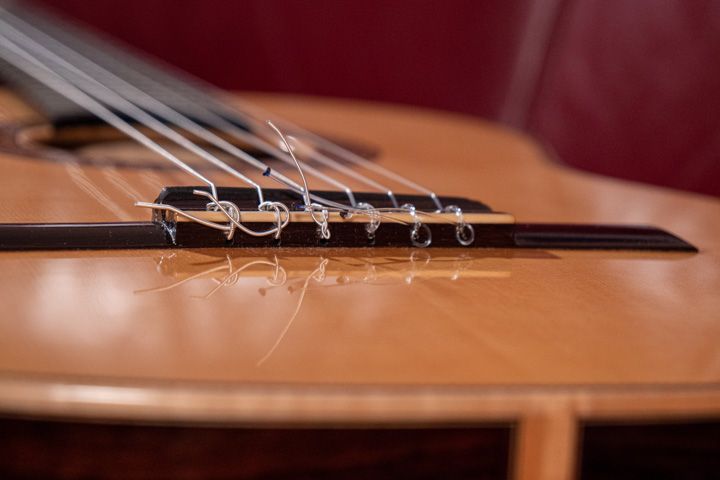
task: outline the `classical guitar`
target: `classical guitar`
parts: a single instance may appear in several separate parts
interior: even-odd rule
[[[24,4],[0,5],[0,221],[1,315],[0,320],[0,468],[3,478],[531,478],[712,477],[720,466],[720,203],[716,199],[608,179],[563,168],[530,138],[490,123],[453,114],[348,101],[269,95],[233,96]]]

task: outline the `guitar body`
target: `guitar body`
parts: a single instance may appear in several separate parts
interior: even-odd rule
[[[669,230],[698,247],[700,253],[587,251],[461,248],[401,249],[376,248],[172,249],[21,251],[0,253],[0,430],[0,468],[9,476],[106,477],[268,478],[378,475],[389,467],[422,478],[449,472],[481,478],[603,478],[594,467],[626,469],[637,463],[653,472],[652,439],[674,438],[685,446],[702,441],[701,451],[717,450],[720,403],[720,205],[717,199],[619,181],[570,170],[554,162],[534,140],[499,126],[462,116],[396,106],[294,97],[248,95],[243,98],[318,133],[377,151],[375,162],[435,187],[437,192],[477,199],[524,222],[651,224]],[[82,148],[59,150],[39,116],[7,90],[2,92],[0,116],[4,133],[0,155],[0,223],[39,223],[147,221],[150,212],[132,206],[135,201],[152,201],[163,186],[196,184],[175,171],[140,162],[131,165],[135,149],[123,141],[105,141],[97,131],[81,134]],[[715,469],[711,455],[697,455],[694,465]],[[658,468],[672,468],[667,456]]]

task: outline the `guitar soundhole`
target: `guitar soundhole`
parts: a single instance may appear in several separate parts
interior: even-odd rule
[[[60,162],[71,160],[77,163],[125,168],[142,168],[160,170],[173,170],[177,168],[158,155],[109,126],[96,123],[72,123],[53,126],[47,124],[24,126],[1,126],[0,136],[4,137],[0,143],[0,149],[36,159]],[[166,140],[149,130],[140,128],[146,135],[191,166],[204,170],[213,170],[217,168],[180,147]],[[328,136],[327,138],[342,147],[372,161],[378,156],[379,150],[371,145],[355,141]],[[279,161],[266,153],[219,132],[215,131],[218,136],[271,166],[278,165]],[[187,133],[188,138],[215,156],[226,161],[238,170],[249,171],[248,167],[212,145]],[[307,164],[322,169],[322,165],[305,158]],[[348,164],[341,159],[335,159],[341,163]],[[322,153],[331,156],[327,151]]]
[[[513,430],[510,425],[426,428],[280,428],[276,429],[107,425],[7,419],[0,421],[0,474],[4,478],[120,478],[127,479],[140,478],[327,479],[333,478],[354,479],[433,479],[437,478],[470,479],[507,479],[509,474],[509,456]]]

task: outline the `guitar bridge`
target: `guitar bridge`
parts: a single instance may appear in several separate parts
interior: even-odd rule
[[[264,189],[268,198],[287,206],[287,211],[259,209],[256,190],[240,188],[217,188],[224,212],[207,199],[213,196],[197,187],[168,187],[163,190],[155,202],[139,204],[152,209],[152,220],[147,222],[52,224],[0,224],[0,250],[56,250],[158,248],[205,248],[340,247],[344,248],[381,247],[424,247],[636,250],[697,252],[696,248],[675,235],[654,227],[642,226],[550,224],[517,224],[512,215],[493,211],[484,203],[456,197],[441,197],[442,204],[454,206],[438,213],[428,196],[397,195],[397,200],[415,209],[393,207],[384,194],[356,193],[359,200],[372,207],[363,213],[356,209],[337,211],[325,210],[321,220],[330,235],[324,235],[322,226],[318,224],[318,212],[309,210],[300,197],[291,191]],[[317,192],[331,202],[344,200],[340,192]],[[238,232],[229,220],[228,213],[245,230]],[[262,235],[246,233],[261,231]]]
[[[154,203],[139,205],[153,209],[153,221],[162,224],[176,246],[183,247],[221,246],[250,247],[286,246],[293,247],[328,246],[333,247],[430,247],[472,246],[480,242],[485,246],[507,246],[512,236],[513,215],[493,211],[484,203],[456,197],[442,197],[442,203],[453,207],[439,212],[428,196],[396,195],[395,200],[407,207],[396,208],[386,195],[373,193],[355,193],[358,204],[368,207],[349,210],[325,210],[324,222],[328,235],[324,235],[318,221],[318,212],[309,210],[299,195],[287,190],[277,189],[264,189],[265,197],[288,207],[287,213],[259,209],[256,190],[240,188],[217,188],[217,195],[238,215],[236,220],[251,231],[269,231],[280,224],[287,222],[275,235],[224,235],[214,230],[227,232],[231,223],[226,209],[218,209],[203,196],[197,193],[205,191],[198,187],[169,187],[164,189]],[[325,191],[316,193],[331,202],[347,201],[340,192]]]

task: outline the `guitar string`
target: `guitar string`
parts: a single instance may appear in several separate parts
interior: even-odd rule
[[[56,54],[59,49],[65,55],[75,57],[75,64],[82,64],[85,70],[93,70],[96,78],[106,78],[102,83],[128,99],[159,115],[227,151],[262,171],[266,170],[268,166],[260,166],[258,161],[243,152],[240,156],[235,147],[169,107],[90,59],[65,44],[32,26],[20,18],[8,12],[6,18],[25,30],[44,38],[46,47],[54,46]],[[239,129],[210,110],[206,110],[202,115],[205,122],[232,136],[257,148],[289,165],[293,163],[289,155],[275,147],[267,140]],[[356,180],[372,188],[386,193],[395,207],[399,206],[390,188],[328,157],[317,152],[311,152],[315,161]],[[311,174],[347,193],[351,206],[356,206],[355,195],[348,186],[312,167],[306,165],[305,169]],[[155,82],[149,77],[144,77],[141,81],[159,89],[166,89],[166,93],[172,96],[177,95],[163,85]],[[200,110],[199,106],[193,105],[195,110]],[[136,72],[140,76],[144,75],[140,72]],[[181,99],[186,103],[186,99]]]
[[[243,119],[252,120],[261,130],[265,121],[252,118],[249,114],[230,107],[218,100],[224,93],[212,85],[159,59],[154,58],[150,61],[148,55],[134,50],[132,56],[118,46],[119,41],[103,37],[104,49],[112,51],[112,57],[121,58],[123,62],[108,60],[114,68],[126,74],[130,74],[168,95],[172,95],[184,103],[200,110],[206,115],[212,114],[213,126],[233,136],[242,137],[242,141],[257,142],[252,137],[224,117],[231,117],[241,124],[245,123]],[[268,118],[284,130],[302,133],[303,137],[312,139],[323,146],[326,150],[333,152],[347,161],[365,168],[414,190],[428,195],[439,212],[444,209],[438,197],[433,191],[399,174],[368,160],[353,152],[327,139],[306,130],[286,120],[268,114]],[[65,39],[66,43],[72,43],[73,36],[84,38],[84,42],[74,48],[92,52],[97,58],[103,58],[107,53],[92,45],[92,37],[75,26],[68,24],[64,25],[62,30],[58,29],[53,21],[41,12],[31,8],[24,7],[24,15],[33,19],[33,23],[42,23],[43,29],[52,31],[56,37]],[[350,174],[354,177],[359,173],[349,169],[336,160],[313,149],[313,159],[317,160],[319,156],[344,168],[345,173]],[[141,68],[163,78],[161,82],[141,72]],[[387,189],[387,193],[394,207],[399,207],[392,191]],[[258,107],[246,104],[248,110],[261,111]],[[184,97],[178,97],[176,89],[183,92]],[[188,102],[188,97],[194,97],[194,102]],[[208,108],[208,104],[214,105],[215,110]],[[176,88],[168,86],[173,84]]]
[[[252,135],[248,136],[246,132],[214,113],[201,106],[197,99],[201,98],[207,102],[221,105],[216,98],[211,97],[197,88],[188,88],[193,79],[185,83],[170,76],[160,68],[134,57],[119,49],[106,39],[105,49],[112,52],[112,57],[119,57],[123,62],[110,63],[111,68],[119,68],[126,75],[134,76],[136,81],[141,81],[163,91],[164,96],[171,95],[176,99],[178,94],[172,89],[156,81],[152,78],[140,72],[140,68],[154,73],[162,78],[164,83],[177,86],[179,90],[183,92],[183,97],[195,98],[195,102],[187,102],[185,98],[179,98],[187,106],[193,107],[194,113],[199,109],[203,109],[204,115],[211,114],[213,121],[220,121],[224,124],[214,126],[231,134],[243,133],[246,140],[256,140]],[[473,236],[472,228],[464,222],[461,209],[456,206],[449,206],[444,208],[435,194],[425,189],[430,195],[440,213],[455,213],[457,218],[456,222],[448,221],[444,216],[436,217],[430,213],[417,210],[411,205],[404,205],[400,209],[391,191],[387,192],[391,199],[396,211],[403,211],[414,210],[418,215],[436,218],[442,222],[456,225],[459,243],[466,244],[468,238]],[[71,25],[65,25],[65,30],[59,30],[46,16],[45,19],[40,18],[43,28],[54,32],[56,36],[64,36],[66,42],[75,44],[74,48],[84,50],[86,54],[94,54],[101,57],[103,52],[92,46],[94,38],[81,30]],[[366,164],[375,165],[358,156],[356,160],[360,161],[365,160]],[[173,66],[167,66],[166,70],[177,71]],[[393,175],[395,173],[384,169],[386,173]],[[77,38],[84,39],[84,42],[78,43]],[[127,65],[134,65],[135,69],[129,69]],[[188,78],[187,74],[178,73],[179,75]],[[424,188],[414,184],[414,188]],[[318,154],[314,150],[311,154]],[[142,53],[138,53],[141,58]],[[339,204],[335,204],[336,209]],[[301,130],[298,126],[294,127]],[[37,20],[37,11],[35,19]],[[289,123],[283,120],[279,121]],[[345,152],[349,154],[354,152]],[[40,17],[44,16],[40,13]],[[324,140],[320,137],[316,138]]]
[[[155,121],[155,119],[146,115],[142,110],[118,94],[78,69],[74,65],[70,64],[53,52],[49,51],[43,46],[14,29],[11,26],[7,25],[10,29],[11,33],[19,34],[21,41],[29,41],[30,45],[34,46],[36,51],[38,50],[46,56],[50,55],[50,60],[58,64],[66,70],[68,70],[85,80],[92,82],[93,87],[98,87],[106,94],[111,94],[111,99],[105,101],[118,108],[118,100],[125,100],[125,102],[120,101],[119,103],[124,105],[124,113],[129,114],[138,120],[142,120],[152,128],[168,137],[219,167],[225,170],[249,184],[253,185],[257,189],[261,204],[263,200],[262,191],[259,186],[246,177],[230,168],[228,165],[212,156],[195,145],[177,134],[174,130],[170,129],[161,123]],[[187,118],[187,123],[178,125],[182,127],[197,127],[197,131],[202,131],[202,127],[194,123]],[[168,110],[167,111],[178,115],[176,119],[182,121],[183,117],[179,114],[163,104],[159,102],[155,105]],[[411,215],[416,218],[416,214],[414,206],[410,205],[404,205],[399,211],[406,210],[410,211]],[[462,225],[463,228],[472,228],[464,223],[458,208],[454,207],[459,218],[457,225]],[[383,217],[392,221],[399,221],[399,220],[387,214],[383,215],[376,211],[373,215]],[[91,93],[97,96],[100,96],[96,89],[86,85],[85,88]],[[417,227],[421,224],[416,219],[414,228],[410,238],[417,234]],[[340,205],[338,209],[349,211],[346,206]],[[74,83],[79,86],[77,77],[75,77]],[[227,214],[222,208],[218,202],[217,206]],[[397,209],[382,209],[386,211],[392,211]],[[302,176],[302,171],[297,164],[299,172]],[[293,185],[287,181],[283,181],[283,183]],[[215,135],[210,132],[205,131],[210,135]],[[293,161],[297,162],[291,154]],[[204,177],[196,175],[199,179]],[[353,213],[366,213],[357,211]],[[277,130],[277,134],[283,135]],[[218,136],[215,140],[221,140]],[[416,212],[418,213],[427,214],[424,212]],[[214,187],[212,191],[216,194]],[[279,235],[279,228],[276,230]],[[286,148],[290,149],[289,144]],[[210,183],[211,187],[215,185]],[[455,222],[446,222],[450,224]],[[153,101],[152,97],[148,97]],[[297,185],[293,186],[297,189]],[[188,218],[196,218],[188,216]],[[457,239],[460,240],[460,235]],[[135,88],[131,85],[128,86]],[[280,214],[278,213],[278,219]],[[406,222],[400,221],[402,223]]]
[[[43,56],[57,68],[63,69],[70,78],[65,77],[66,81],[73,82],[75,87],[83,89],[88,93],[104,101],[120,111],[214,164],[255,186],[260,200],[259,208],[277,206],[286,212],[286,221],[280,222],[280,210],[276,209],[278,224],[277,229],[263,232],[254,232],[260,235],[266,235],[275,231],[279,235],[281,229],[289,220],[289,212],[286,206],[277,202],[263,202],[262,191],[259,186],[224,163],[207,153],[178,133],[162,124],[134,105],[118,96],[66,61],[49,52],[40,45],[8,26],[0,18],[0,25],[18,41],[28,46],[37,53]],[[217,194],[213,184],[213,197],[208,197],[218,209],[223,212],[234,225],[229,228],[219,228],[226,231],[230,240],[234,232],[234,227],[250,233],[238,223],[239,214],[235,205],[228,202],[223,203],[217,200]],[[175,208],[165,208],[187,218],[197,221],[203,225],[216,227],[214,223],[201,220],[194,216]],[[137,206],[153,206],[140,201]],[[197,191],[196,194],[205,195],[202,191]]]
[[[268,172],[268,165],[233,145],[191,119],[175,110],[168,105],[153,97],[54,38],[38,30],[12,14],[8,13],[4,18],[14,21],[17,26],[29,31],[45,40],[42,45],[45,49],[61,58],[63,55],[74,59],[74,66],[87,77],[89,72],[94,72],[93,80],[123,97],[160,117],[193,134],[263,172]],[[312,167],[306,166],[306,171],[345,192],[352,206],[356,205],[354,194],[348,186]],[[264,149],[267,153],[292,166],[294,161],[286,154],[266,143],[257,141],[255,137],[245,133],[246,137],[251,137],[255,141],[253,146]],[[302,187],[281,174],[278,174],[283,183],[291,185],[294,190],[299,191]],[[96,80],[105,76],[105,81]],[[25,32],[25,36],[30,36],[30,32]],[[50,49],[50,45],[55,46],[54,50]]]
[[[429,196],[439,212],[445,208],[436,193],[430,189],[395,172],[369,160],[342,146],[295,124],[285,119],[278,118],[263,109],[237,99],[236,104],[241,104],[246,111],[229,107],[216,99],[224,94],[216,87],[201,80],[197,79],[197,83],[201,83],[205,89],[212,93],[204,96],[208,103],[214,105],[215,111],[210,110],[226,122],[224,127],[232,131],[237,131],[237,127],[231,122],[227,122],[226,118],[231,118],[241,124],[247,125],[247,119],[257,125],[261,125],[260,117],[269,119],[288,132],[294,132],[294,136],[311,139],[328,151],[347,161],[372,171],[377,174],[401,184],[411,189]],[[387,192],[394,206],[399,206],[392,192],[389,188]],[[314,149],[311,154],[316,158],[320,153]],[[343,165],[330,157],[324,156],[337,164]],[[162,88],[169,88],[161,84],[156,84]],[[248,114],[247,111],[255,111],[253,115]],[[172,69],[182,74],[180,69]]]
[[[106,109],[97,103],[93,104],[93,99],[85,94],[85,101],[78,101],[81,105],[86,106],[93,112],[97,113],[100,117],[107,120],[113,125],[124,126],[123,131],[135,133],[134,138],[140,138],[144,139],[143,143],[156,144]],[[365,214],[372,218],[377,217],[396,223],[411,225],[411,224],[392,215],[376,212],[368,212],[356,209],[350,209],[345,206],[341,205],[338,207],[325,207],[343,213],[351,212],[357,214]],[[138,206],[144,206],[169,210],[199,223],[209,227],[217,228],[214,223],[202,219],[169,205],[148,204],[144,202],[138,202]],[[279,234],[289,220],[289,214],[286,209],[287,216],[283,224],[274,229],[261,232],[252,231],[233,221],[233,216],[223,209],[220,202],[215,202],[218,206],[228,218],[236,227],[249,234],[256,236],[262,236],[274,233]],[[416,239],[420,225],[416,223],[411,232],[411,239],[419,246],[427,246],[431,240],[430,231],[426,230],[426,240],[423,242],[416,242]],[[51,87],[60,92],[63,87],[61,83],[49,83]],[[76,100],[82,98],[83,92],[77,89],[78,95],[68,95],[71,99]],[[229,232],[228,238],[231,239],[234,227],[226,228],[218,228],[220,229]],[[72,91],[73,86],[68,83],[63,94],[67,94]],[[26,53],[25,58],[35,60],[34,64],[42,66],[39,62]],[[315,211],[310,209],[313,218],[321,227],[323,223],[314,218]],[[8,47],[6,38],[0,35],[4,47]],[[329,238],[329,234],[327,234],[327,227],[325,224],[324,228],[325,234],[325,238]],[[212,200],[210,196],[204,192],[198,191],[195,193],[206,195]],[[56,73],[55,77],[62,81],[66,81]],[[11,49],[17,52],[21,50],[16,46]],[[37,77],[36,72],[24,70],[32,74]],[[39,79],[45,83],[48,83],[47,79]],[[378,228],[379,224],[374,227],[372,233]],[[211,189],[215,185],[210,182]],[[392,209],[387,209],[387,211],[392,211]],[[197,178],[203,178],[201,175]],[[278,220],[280,215],[278,211]],[[48,70],[48,73],[53,73]],[[69,90],[67,86],[71,87]]]
[[[33,46],[38,51],[51,61],[58,64],[64,69],[72,72],[72,79],[66,79],[81,88],[121,110],[126,114],[142,118],[136,118],[167,137],[171,137],[175,142],[181,144],[202,157],[237,177],[241,175],[219,159],[212,159],[208,152],[201,152],[197,145],[193,146],[187,139],[182,138],[173,130],[166,127],[147,115],[140,112],[139,108],[126,99],[120,99],[118,94],[63,59],[43,46],[9,26],[6,26],[25,44]],[[165,110],[169,119],[203,137],[239,156],[245,161],[250,162],[266,175],[277,180],[284,185],[302,194],[303,190],[298,184],[283,175],[272,170],[268,166],[217,136],[160,102],[156,102],[156,108]],[[349,191],[347,187],[322,173],[309,168],[319,175],[325,180],[339,188]],[[331,202],[321,197],[313,195],[316,201],[333,204],[339,208],[345,208],[344,205]],[[262,202],[262,195],[258,185],[242,175],[242,179],[250,183],[257,188]],[[95,88],[86,86],[88,84],[78,80],[78,76],[87,81],[93,82]],[[102,97],[110,93],[111,99]],[[98,92],[97,88],[102,89],[102,94]],[[351,201],[355,201],[351,193]],[[0,18],[0,24],[4,23]],[[122,108],[118,103],[122,103]]]
[[[164,157],[189,174],[199,179],[211,189],[213,197],[217,198],[217,189],[213,182],[168,151],[114,113],[92,97],[49,68],[21,47],[5,36],[4,32],[0,32],[0,56],[7,61],[53,90],[84,108],[148,148]],[[330,204],[334,211],[367,214],[363,210],[350,208],[344,205],[317,197],[319,201],[324,201]],[[235,226],[252,235],[266,235],[279,232],[278,227],[262,232],[252,231],[240,225]],[[175,208],[174,212],[183,215],[207,226],[212,226],[212,222],[203,221]],[[407,224],[407,222],[385,215],[383,217],[395,222]],[[289,216],[284,223],[287,224]]]
[[[8,24],[0,16],[0,27],[2,27],[2,34],[17,45],[23,45],[24,49],[30,53],[34,53],[36,59],[44,58],[48,68],[76,87],[98,100],[102,101],[161,135],[204,159],[214,165],[251,186],[256,190],[260,203],[265,202],[262,190],[258,184],[235,170],[197,145],[126,100],[116,95],[112,91],[89,76],[70,63],[51,52],[29,37]],[[58,69],[65,71],[65,75],[58,73]],[[213,187],[213,195],[218,196],[216,191]],[[51,64],[55,68],[51,68],[47,64]]]
[[[148,137],[86,93],[73,85],[5,36],[4,32],[0,32],[0,57],[63,96],[79,105],[151,150],[165,158],[189,174],[199,179],[209,187],[212,193],[200,192],[215,199],[214,203],[228,218],[231,226],[219,228],[227,231],[230,239],[235,228],[254,236],[264,236],[274,234],[279,234],[289,221],[290,216],[287,208],[283,205],[286,215],[285,221],[281,221],[281,212],[277,206],[278,225],[274,228],[259,232],[250,229],[241,224],[232,212],[227,212],[224,207],[217,199],[217,189],[213,182]],[[213,226],[211,222],[199,221],[207,226]],[[185,212],[177,212],[187,216]]]
[[[311,132],[287,120],[277,118],[268,112],[240,100],[238,104],[242,104],[245,111],[237,109],[231,109],[222,104],[214,102],[215,106],[223,111],[232,118],[239,115],[243,118],[250,119],[247,110],[255,110],[257,117],[266,116],[285,130],[300,138],[311,139],[328,151],[349,162],[367,169],[416,191],[423,193],[430,197],[438,211],[443,211],[445,208],[437,195],[432,190],[413,181],[376,163],[372,162],[326,138]],[[253,123],[259,123],[258,118],[252,118]],[[387,194],[392,197],[392,191]]]
[[[170,161],[178,167],[199,179],[216,194],[216,188],[213,182],[166,150],[151,139],[80,90],[74,87],[18,46],[8,39],[0,31],[0,57],[53,90],[79,105],[156,153]]]

